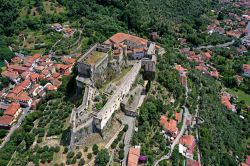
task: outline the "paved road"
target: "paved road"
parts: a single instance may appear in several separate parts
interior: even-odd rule
[[[20,117],[15,125],[10,128],[12,129],[10,129],[8,134],[7,135],[4,139],[0,147],[1,148],[9,141],[11,136],[14,132],[15,130],[19,128],[25,118],[30,112],[30,108],[28,107],[26,108],[22,108],[22,113],[21,117]]]
[[[187,117],[191,115],[190,114],[188,108],[186,107],[186,103],[188,98],[188,94],[189,90],[187,85],[185,88],[186,89],[185,94],[185,103],[183,107],[184,115],[183,123],[182,126],[181,130],[178,135],[175,139],[173,143],[172,142],[171,147],[169,153],[164,156],[163,156],[158,160],[154,163],[154,166],[156,166],[160,163],[159,162],[170,158],[173,151],[175,147],[179,142],[179,140],[182,136],[187,128],[186,121],[187,121]]]
[[[226,43],[215,45],[201,46],[194,48],[197,49],[205,49],[208,48],[206,49],[213,48],[220,48],[227,47],[234,44],[235,40],[233,40],[231,41]]]
[[[123,121],[123,123],[128,124],[128,131],[126,133],[124,141],[125,146],[124,149],[124,158],[121,165],[126,166],[127,156],[128,158],[128,153],[130,146],[130,142],[132,138],[134,130],[136,118],[134,117],[126,116],[125,114]],[[144,100],[146,96],[147,95],[141,95],[141,96],[140,100],[137,105],[134,109],[136,110],[137,109],[142,105]]]

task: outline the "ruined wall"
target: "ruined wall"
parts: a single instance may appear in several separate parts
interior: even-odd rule
[[[128,94],[130,89],[132,86],[132,85],[136,79],[141,67],[141,62],[139,62],[135,64],[131,70],[125,77],[121,82],[121,83],[117,89],[111,97],[104,106],[94,117],[94,123],[97,129],[101,130],[104,128],[114,112],[115,111],[118,109],[119,109],[121,101],[122,101],[126,94]]]

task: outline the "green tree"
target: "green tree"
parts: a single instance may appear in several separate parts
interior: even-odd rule
[[[98,153],[96,157],[95,163],[96,162],[99,166],[106,166],[109,161],[110,157],[107,149],[101,149]]]
[[[94,144],[92,148],[93,153],[96,155],[98,153],[99,149],[98,145],[96,144]]]

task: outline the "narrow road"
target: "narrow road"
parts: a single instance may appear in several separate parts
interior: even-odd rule
[[[128,129],[125,136],[124,141],[125,146],[124,149],[124,158],[122,162],[122,166],[126,166],[127,159],[128,155],[128,153],[130,146],[130,142],[132,138],[135,125],[136,118],[134,117],[127,116],[125,115],[123,120],[123,124],[124,123],[128,125]],[[140,99],[137,105],[136,107],[135,105],[135,110],[139,108],[143,103],[144,99],[145,99],[146,95],[142,94]]]
[[[186,106],[187,101],[188,97],[188,94],[189,90],[187,84],[185,88],[186,89],[185,94],[185,102],[183,108],[184,113],[184,117],[182,127],[180,132],[171,145],[171,149],[170,149],[169,153],[162,157],[158,160],[155,162],[154,166],[160,165],[159,164],[159,162],[165,160],[169,159],[170,158],[173,151],[175,147],[179,142],[179,140],[182,136],[187,128],[186,122],[187,120],[187,118],[190,114],[188,108]]]
[[[195,48],[196,49],[203,49],[216,48],[220,48],[227,47],[234,44],[235,40],[233,40],[231,41],[226,43],[215,45],[200,46]]]
[[[9,141],[11,136],[14,132],[15,130],[19,128],[26,116],[30,113],[29,110],[30,112],[29,108],[22,108],[22,114],[15,125],[13,126],[12,126],[7,135],[4,139],[0,146],[1,149],[8,141]]]

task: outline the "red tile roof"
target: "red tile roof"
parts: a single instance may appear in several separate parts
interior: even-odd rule
[[[21,105],[15,102],[12,102],[8,107],[4,113],[5,115],[14,116],[16,113],[21,107],[19,106]]]
[[[5,77],[12,79],[13,80],[18,78],[19,76],[18,72],[14,71],[10,71],[6,70],[1,73],[2,77],[7,78]]]
[[[186,165],[187,166],[200,166],[199,162],[194,160],[188,159],[187,158]]]
[[[246,160],[246,164],[250,165],[250,156],[247,156]]]
[[[38,80],[39,76],[39,74],[35,73],[31,73],[30,75],[30,79],[33,83],[34,82],[37,80]]]
[[[23,91],[23,92],[16,96],[15,99],[19,101],[27,101],[31,100],[31,99],[28,94],[28,93]]]
[[[72,58],[64,57],[62,58],[62,62],[63,62],[67,64],[72,64],[76,62],[76,59]]]
[[[226,96],[221,96],[221,102],[227,109],[231,110],[232,108],[232,106],[230,102],[228,97]]]
[[[175,113],[175,119],[178,121],[180,121],[181,117],[180,113],[176,112]]]
[[[166,116],[162,115],[160,118],[160,123],[164,128],[166,130],[169,132],[174,133],[178,131],[177,125],[177,121],[172,119],[168,120]]]
[[[5,125],[3,126],[7,125],[11,125],[12,120],[13,122],[14,117],[6,115],[2,116],[0,116],[0,125]]]
[[[118,33],[114,35],[106,41],[105,40],[105,44],[110,44],[110,42],[117,44],[118,44],[126,40],[131,41],[137,44],[147,45],[145,44],[147,44],[147,40],[139,37],[128,34],[122,33]]]
[[[16,56],[12,58],[11,61],[11,62],[15,63],[19,63],[23,60],[19,57]]]
[[[179,143],[189,148],[190,148],[194,147],[195,141],[195,139],[193,135],[183,135],[180,139]]]
[[[250,72],[250,64],[243,64],[243,68],[244,72]]]
[[[127,166],[138,166],[138,163],[140,155],[140,148],[131,147],[129,150],[128,158],[128,162]]]
[[[60,77],[60,74],[57,72],[56,72],[52,74],[52,77],[56,78]]]
[[[29,68],[17,65],[9,65],[9,69],[14,70],[12,71],[16,71],[20,74],[26,71],[29,71]]]

